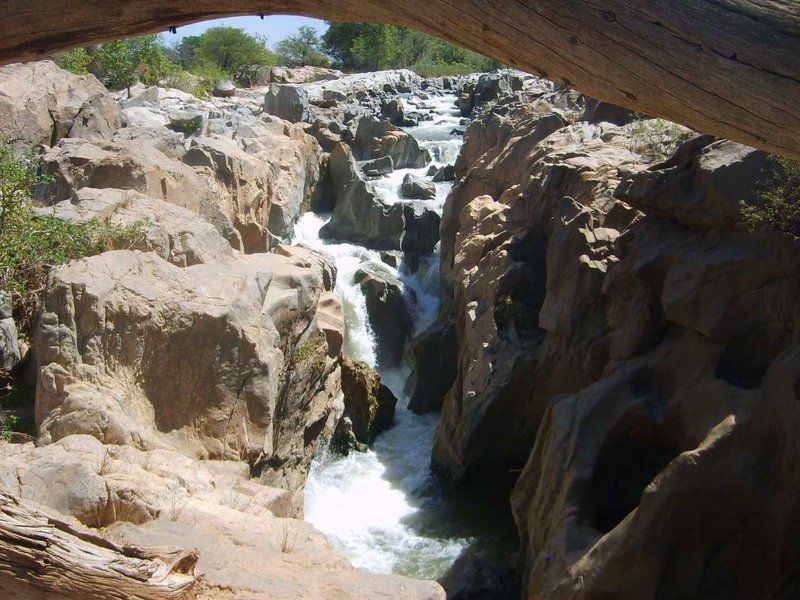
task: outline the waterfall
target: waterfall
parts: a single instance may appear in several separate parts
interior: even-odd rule
[[[341,457],[322,452],[315,460],[306,487],[306,519],[326,534],[335,546],[347,556],[356,567],[379,573],[396,573],[425,578],[438,578],[473,540],[454,529],[442,526],[442,515],[447,512],[444,490],[428,468],[438,414],[416,415],[407,410],[408,395],[404,393],[404,385],[411,372],[410,366],[381,370],[382,380],[398,398],[394,426],[379,437],[369,451]],[[338,269],[337,290],[343,302],[346,324],[345,354],[376,367],[375,341],[366,313],[365,298],[352,278],[359,265],[368,260],[380,262],[379,253],[356,245],[322,242],[318,231],[327,221],[327,216],[307,212],[295,226],[295,240],[333,255]],[[424,99],[412,97],[411,102],[433,110],[434,119],[407,129],[431,155],[435,165],[453,164],[462,144],[461,137],[452,131],[459,126],[460,117],[452,94]],[[414,274],[386,266],[417,296],[416,333],[424,330],[436,317],[439,305],[439,246],[434,254],[424,258]],[[389,203],[399,201],[399,185],[407,173],[425,176],[425,169],[401,169],[370,183],[375,193]],[[453,183],[437,183],[437,196],[427,203],[440,213]]]

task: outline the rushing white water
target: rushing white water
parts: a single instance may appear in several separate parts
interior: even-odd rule
[[[306,519],[327,535],[355,566],[377,573],[398,573],[420,577],[439,577],[472,540],[441,527],[441,513],[446,511],[443,491],[429,469],[430,456],[438,415],[416,415],[407,410],[408,396],[403,390],[411,368],[405,366],[381,372],[382,379],[398,398],[394,426],[379,437],[369,452],[355,452],[344,458],[323,453],[315,460],[306,488],[305,503]],[[352,278],[358,266],[367,260],[380,261],[380,253],[349,244],[329,244],[319,239],[319,230],[329,217],[308,213],[301,218],[295,229],[295,242],[307,244],[333,255],[338,269],[337,288],[344,305],[346,325],[345,354],[376,367],[375,341],[367,318],[364,297]],[[434,110],[435,119],[407,129],[431,154],[435,165],[453,164],[458,154],[462,138],[452,130],[459,126],[459,115],[454,106],[455,96],[447,95],[427,99],[413,98],[405,102],[407,110],[415,106]],[[439,304],[437,252],[423,259],[414,275],[388,267],[417,297],[416,331],[420,332],[435,319]],[[399,186],[409,171],[424,177],[426,169],[403,169],[370,183],[375,193],[388,202],[399,202]],[[427,203],[440,213],[452,183],[437,183],[437,197]]]

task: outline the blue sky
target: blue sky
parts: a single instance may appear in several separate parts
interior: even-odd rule
[[[265,16],[263,20],[256,16],[246,16],[244,17],[232,17],[221,19],[210,20],[179,27],[176,36],[167,32],[162,34],[166,43],[171,45],[183,36],[198,35],[211,27],[222,25],[240,28],[251,34],[257,34],[266,35],[270,46],[290,35],[294,34],[300,26],[312,26],[322,34],[327,28],[325,21],[305,17],[289,16]]]

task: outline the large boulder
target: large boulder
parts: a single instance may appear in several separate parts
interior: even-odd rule
[[[355,361],[345,357],[342,361],[341,383],[344,400],[344,410],[342,418],[349,420],[349,427],[357,443],[363,447],[372,444],[378,435],[390,428],[394,420],[394,413],[397,400],[391,390],[381,383],[380,375],[366,363]],[[338,439],[334,435],[333,446],[346,447],[346,440]]]
[[[65,137],[81,137],[89,139],[110,140],[120,125],[120,116],[118,107],[105,88],[93,75],[79,76],[62,69],[50,61],[0,66],[0,138],[11,140],[28,147],[39,145],[53,145]]]
[[[293,123],[309,120],[311,116],[308,99],[308,95],[304,87],[297,85],[271,83],[266,94],[263,107],[264,112]]]
[[[377,250],[403,250],[427,254],[432,252],[439,238],[439,228],[440,218],[437,213],[420,202],[399,202],[390,204],[378,198],[361,175],[351,150],[345,144],[338,144],[330,154],[329,171],[336,197],[336,201],[331,219],[320,231],[322,238],[354,242]]]
[[[381,264],[369,262],[359,267],[354,276],[355,281],[359,286],[366,299],[366,307],[372,329],[376,336],[378,345],[378,362],[383,368],[399,365],[404,353],[405,343],[413,329],[412,305],[416,302],[412,292],[407,295],[404,284]]]
[[[409,172],[404,178],[401,187],[401,193],[404,198],[428,200],[436,198],[436,187],[433,181],[424,179]]]
[[[242,459],[262,470],[262,479],[289,489],[295,506],[301,506],[301,492],[313,453],[325,431],[332,429],[333,402],[339,391],[338,357],[331,350],[315,316],[324,292],[333,288],[335,273],[329,259],[299,247],[279,247],[276,253],[244,256],[179,269],[152,253],[116,250],[53,269],[44,295],[42,315],[34,335],[37,365],[36,420],[40,443],[47,444],[73,434],[89,434],[108,444],[123,444],[143,449],[168,448],[192,457]]]
[[[416,138],[387,121],[382,121],[370,116],[365,116],[359,119],[353,143],[353,152],[358,160],[370,160],[386,156],[392,156],[395,169],[408,168],[421,168],[425,166],[432,160],[427,150],[420,148]]]

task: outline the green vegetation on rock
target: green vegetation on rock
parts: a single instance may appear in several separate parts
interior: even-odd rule
[[[31,197],[35,186],[45,181],[39,174],[39,164],[32,156],[22,154],[13,144],[5,143],[0,146],[0,288],[12,296],[17,323],[22,333],[27,332],[37,314],[40,294],[44,287],[49,269],[54,266],[111,249],[129,247],[142,239],[146,222],[137,222],[127,226],[116,225],[106,220],[93,219],[79,222],[65,221],[38,209]]]
[[[800,161],[779,157],[773,157],[774,170],[771,176],[767,178],[757,193],[759,204],[754,206],[743,204],[741,210],[745,222],[751,230],[769,230],[787,233],[800,238]]]

